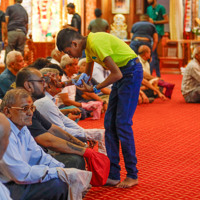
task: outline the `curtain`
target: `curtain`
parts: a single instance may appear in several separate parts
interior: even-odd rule
[[[184,18],[183,13],[183,0],[170,0],[170,14],[169,18],[170,24],[170,39],[175,40],[183,39],[183,22]],[[178,51],[179,54],[178,57],[182,57],[182,51]],[[181,49],[180,42],[178,48],[179,49]]]

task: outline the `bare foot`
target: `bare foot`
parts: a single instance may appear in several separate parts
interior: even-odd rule
[[[104,185],[110,185],[114,186],[118,184],[119,182],[120,184],[120,180],[115,180],[108,178],[106,184]]]
[[[134,179],[127,177],[125,178],[127,179],[125,179],[115,187],[122,188],[128,188],[138,184],[138,179]]]

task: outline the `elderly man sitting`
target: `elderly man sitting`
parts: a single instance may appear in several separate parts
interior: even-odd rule
[[[68,189],[68,185],[59,179],[56,167],[64,167],[63,163],[59,162],[49,155],[44,152],[41,147],[37,145],[27,128],[27,126],[32,124],[32,120],[33,112],[35,109],[32,99],[29,93],[23,89],[12,89],[6,93],[1,104],[1,111],[6,115],[9,120],[11,128],[11,134],[10,134],[8,147],[3,157],[3,162],[0,163],[0,170],[1,174],[0,179],[9,189],[11,193],[11,197],[14,199],[50,199],[54,200],[56,199],[60,199],[67,200]]]
[[[187,66],[184,71],[181,88],[181,91],[184,98],[187,103],[200,103],[200,46],[199,46],[195,48],[193,54],[193,60],[189,62]]]
[[[77,123],[72,120],[71,120],[62,113],[56,105],[54,96],[58,94],[61,90],[62,89],[57,88],[52,82],[48,82],[46,88],[45,97],[37,100],[34,103],[39,111],[39,112],[43,114],[43,116],[51,122],[55,124],[75,137],[79,138],[80,137],[85,138],[88,140],[98,141],[99,152],[106,154],[104,139],[104,129],[84,129],[77,124]],[[54,73],[57,77],[59,75],[59,71],[55,69],[43,68],[44,69],[40,70],[43,75],[50,73]]]
[[[15,82],[17,72],[22,68],[24,67],[24,61],[23,57],[21,53],[17,51],[12,51],[8,53],[6,59],[7,68],[4,70],[0,76],[0,86],[1,84],[0,91],[0,99],[2,99],[3,98],[5,94],[8,90],[13,82]]]

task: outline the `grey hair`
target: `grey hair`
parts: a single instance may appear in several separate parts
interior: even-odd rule
[[[79,66],[80,66],[84,63],[86,63],[86,58],[83,58],[79,60],[78,65]]]
[[[60,66],[62,69],[65,69],[66,65],[68,65],[74,63],[74,62],[73,58],[70,58],[68,54],[64,54],[66,55],[63,55],[61,59]]]
[[[60,51],[56,49],[53,49],[51,52],[51,57],[54,58],[55,56],[59,56],[60,55]]]
[[[193,52],[192,57],[195,58],[195,55],[199,53],[200,53],[200,46],[199,46],[195,47],[195,48]]]
[[[10,107],[14,105],[17,101],[18,99],[27,98],[31,95],[24,89],[22,88],[14,88],[16,89],[12,89],[7,92],[6,93],[3,99],[2,98],[2,102],[0,106],[0,110],[3,111],[4,107]]]
[[[21,52],[13,50],[14,51],[11,51],[7,54],[6,61],[7,66],[10,66],[12,62],[13,63],[14,63],[16,59],[17,56],[22,56]]]
[[[53,73],[57,75],[59,74],[59,71],[57,69],[53,68],[44,68],[39,71],[43,74],[41,75],[44,75],[48,73]]]

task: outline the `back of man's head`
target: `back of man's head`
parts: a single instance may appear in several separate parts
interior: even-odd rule
[[[74,3],[70,3],[66,5],[68,6],[67,7],[74,9],[75,9],[75,7]]]
[[[22,3],[24,1],[22,0],[15,0],[15,3]]]
[[[140,16],[140,21],[149,21],[149,16],[146,14],[144,14]]]
[[[17,56],[22,56],[21,52],[13,50],[14,51],[11,51],[7,54],[6,61],[7,66],[10,67],[12,63],[14,63],[16,60]]]
[[[4,114],[0,113],[0,160],[2,159],[3,155],[6,150],[9,140],[10,130],[10,126],[9,122],[5,116]]]
[[[138,53],[141,57],[142,56],[147,52],[149,52],[147,51],[151,49],[146,45],[141,45],[138,49]]]
[[[30,80],[33,74],[35,70],[36,72],[37,70],[37,69],[30,67],[26,67],[22,69],[17,73],[16,80],[16,87],[23,87],[24,89],[24,85],[25,81],[29,80],[29,78]]]
[[[101,9],[97,8],[95,10],[95,15],[98,19],[99,16],[100,18],[102,14]]]
[[[48,59],[44,58],[39,58],[35,60],[36,61],[32,63],[31,66],[31,67],[35,68],[39,70],[45,67],[49,64],[51,63]]]
[[[78,39],[76,40],[81,40],[83,37],[80,33],[76,31],[69,28],[64,29],[60,30],[57,36],[57,42],[56,42],[58,50],[62,52],[66,47],[70,47],[73,40]]]

